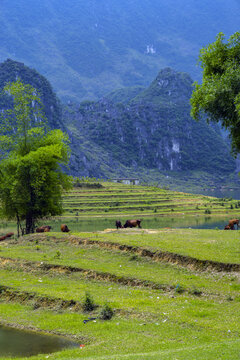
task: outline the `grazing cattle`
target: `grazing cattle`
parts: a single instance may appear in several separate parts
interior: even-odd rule
[[[15,234],[13,232],[9,232],[11,233],[7,233],[6,236],[5,234],[6,238],[9,238]]]
[[[121,225],[121,221],[117,220],[116,223],[116,228],[118,229],[119,228],[123,228],[122,223]]]
[[[37,234],[38,233],[44,232],[44,227],[37,227],[36,230]]]
[[[228,225],[226,225],[224,229],[225,230],[234,230],[234,226],[232,227],[231,227]]]
[[[230,230],[234,230],[234,228],[235,230],[234,225],[237,225],[237,229],[239,226],[239,219],[232,219],[228,221],[230,222],[229,223],[228,226],[232,229]]]
[[[141,228],[141,220],[137,220],[139,219],[135,220],[127,220],[125,224],[124,223],[124,228],[130,227],[131,228],[139,226],[137,227]]]
[[[70,230],[66,224],[62,224],[61,227],[61,231],[64,232],[70,232]]]
[[[4,240],[9,238],[15,234],[12,232],[8,233],[6,235],[2,235],[0,238],[0,241],[4,241]]]
[[[51,226],[45,225],[42,226],[37,228],[36,227],[36,232],[40,233],[43,232],[49,232],[51,228]]]
[[[50,232],[51,228],[51,226],[45,226],[44,228],[44,232]]]

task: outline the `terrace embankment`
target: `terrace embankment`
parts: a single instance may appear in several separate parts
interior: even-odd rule
[[[89,269],[85,269],[77,267],[65,266],[61,265],[38,262],[20,260],[16,259],[6,258],[0,257],[0,268],[4,269],[5,268],[20,269],[27,272],[34,272],[38,271],[50,273],[54,274],[55,273],[67,274],[76,273],[81,273],[86,279],[103,281],[116,283],[127,286],[138,287],[142,287],[159,290],[170,292],[174,289],[174,286],[161,284],[156,283],[151,281],[147,281],[139,279],[115,275],[110,273],[104,272],[100,272]]]
[[[82,309],[82,305],[78,301],[72,300],[65,300],[58,298],[54,298],[45,296],[41,296],[36,293],[24,291],[17,290],[11,287],[0,285],[0,299],[5,302],[14,301],[20,302],[22,304],[32,304],[34,309],[43,308],[47,308],[53,310],[66,310],[70,308],[74,311],[78,311]]]
[[[112,249],[116,249],[121,251],[130,252],[141,256],[150,258],[155,261],[161,261],[168,262],[175,265],[181,266],[200,271],[208,271],[236,272],[240,272],[240,264],[228,263],[219,262],[210,260],[203,260],[184,255],[158,250],[157,251],[151,250],[145,248],[111,242],[94,240],[85,238],[85,239],[72,236],[67,237],[71,243],[82,245],[97,245],[101,247]]]

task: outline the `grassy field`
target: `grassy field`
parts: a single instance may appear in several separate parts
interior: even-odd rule
[[[51,359],[122,359],[177,359],[217,359],[237,359],[239,355],[240,287],[239,272],[216,271],[212,268],[200,271],[189,261],[180,265],[172,263],[169,259],[160,261],[149,258],[144,252],[136,252],[140,249],[148,249],[181,250],[186,255],[197,258],[239,264],[240,250],[238,232],[191,230],[186,231],[159,230],[152,234],[142,230],[124,229],[119,231],[62,235],[58,233],[27,235],[17,242],[13,240],[1,243],[0,252],[1,265],[0,270],[1,282],[0,323],[63,334],[84,344],[84,349],[77,348],[49,355]],[[90,293],[97,307],[89,313],[85,313],[83,309],[86,293]],[[106,303],[115,311],[111,320],[100,320],[98,316]],[[134,245],[135,251],[119,249],[116,244]],[[82,323],[89,317],[97,317],[96,322]],[[69,301],[69,305],[64,308],[60,306],[62,301]],[[45,355],[31,357],[35,359],[44,359]],[[183,235],[187,245],[183,247]]]
[[[0,323],[18,328],[63,335],[76,342],[86,346],[67,349],[56,353],[31,356],[31,360],[56,359],[63,360],[86,359],[100,360],[111,359],[141,360],[170,359],[174,360],[187,359],[211,360],[216,359],[233,360],[240,359],[240,236],[238,231],[186,229],[109,229],[103,231],[87,232],[72,232],[68,234],[57,232],[35,234],[16,239],[0,242]],[[228,199],[223,200],[150,188],[107,184],[103,189],[75,189],[64,198],[67,217],[73,205],[81,217],[81,210],[90,203],[98,205],[89,212],[95,216],[105,216],[105,208],[111,209],[107,215],[117,214],[109,202],[115,202],[117,197],[122,212],[128,217],[139,212],[146,216],[149,210],[141,212],[142,202],[136,203],[137,193],[142,196],[142,201],[146,200],[148,196],[159,204],[158,213],[164,213],[166,203],[170,203],[173,208],[182,198],[181,207],[190,212],[198,211],[203,212],[206,208],[217,214],[218,210],[237,215],[238,203]],[[103,318],[106,313],[106,306],[113,310],[113,317],[108,320]],[[93,309],[86,310],[86,300],[88,296],[92,299]],[[89,318],[97,318],[93,321],[83,322]],[[171,209],[165,216],[173,216]],[[161,203],[160,198],[167,200]]]

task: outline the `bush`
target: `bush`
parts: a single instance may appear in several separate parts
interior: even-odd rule
[[[191,292],[192,295],[201,296],[202,292],[201,290],[194,288]]]
[[[83,303],[83,311],[85,312],[89,312],[94,310],[96,306],[94,303],[94,302],[90,294],[88,293],[85,294],[85,299]]]
[[[110,320],[113,316],[114,313],[113,312],[112,308],[107,304],[105,304],[100,313],[99,319],[100,318],[102,320]]]
[[[61,252],[58,250],[57,249],[55,256],[54,254],[54,259],[60,259],[61,255]]]
[[[138,256],[136,255],[132,255],[129,259],[130,261],[134,261],[139,260]]]
[[[175,292],[180,294],[184,292],[185,291],[183,287],[179,284],[178,284],[175,289]]]
[[[207,214],[211,214],[211,210],[210,209],[206,209],[204,213]]]

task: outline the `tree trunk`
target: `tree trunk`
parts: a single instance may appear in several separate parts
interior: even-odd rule
[[[35,223],[34,219],[33,218],[31,213],[29,213],[28,215],[27,213],[26,220],[26,234],[34,233]]]

